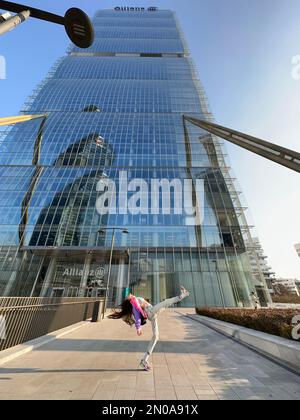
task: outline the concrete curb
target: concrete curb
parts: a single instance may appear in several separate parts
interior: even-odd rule
[[[289,340],[272,335],[250,329],[233,324],[198,315],[191,315],[187,314],[188,317],[246,346],[299,375],[300,375],[300,343]]]
[[[77,330],[86,325],[88,321],[83,321],[78,323],[46,335],[19,345],[13,347],[0,352],[0,366],[17,358],[36,349],[53,341]]]

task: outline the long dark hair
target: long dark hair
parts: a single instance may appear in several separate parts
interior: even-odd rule
[[[125,299],[121,305],[120,304],[119,310],[116,310],[107,317],[110,319],[122,319],[127,325],[132,326],[133,325],[135,321],[133,320],[132,315],[133,309],[129,299]]]

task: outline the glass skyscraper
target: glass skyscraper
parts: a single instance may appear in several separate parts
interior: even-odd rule
[[[104,295],[108,280],[110,304],[118,304],[128,288],[156,303],[177,293],[180,283],[193,292],[184,303],[189,306],[250,306],[249,292],[256,290],[264,304],[270,299],[261,273],[252,273],[249,261],[251,237],[242,206],[227,165],[222,141],[185,121],[183,115],[212,120],[203,91],[174,13],[166,10],[117,10],[97,11],[94,20],[96,36],[93,46],[84,50],[74,47],[51,70],[46,79],[34,92],[22,109],[24,114],[47,114],[46,120],[35,120],[14,126],[0,137],[0,296],[79,296]],[[144,185],[149,186],[159,181],[158,211],[146,206],[143,200],[135,200],[136,211],[128,211],[123,203],[130,203]],[[188,210],[196,209],[194,223],[176,208],[175,190],[180,191],[180,180],[191,198]],[[113,181],[117,192],[114,212],[99,212],[99,202],[107,193],[108,181]],[[166,209],[162,195],[169,182],[170,212]],[[203,184],[201,201],[196,193],[197,180]],[[129,190],[121,189],[125,176]],[[128,229],[128,234],[121,233],[123,228]]]

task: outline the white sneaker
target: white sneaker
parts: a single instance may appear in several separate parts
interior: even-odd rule
[[[180,296],[181,300],[189,296],[190,295],[189,291],[188,291],[182,286],[180,286],[181,294]]]
[[[151,369],[151,367],[148,362],[142,359],[140,363],[140,366],[146,371],[150,371]]]

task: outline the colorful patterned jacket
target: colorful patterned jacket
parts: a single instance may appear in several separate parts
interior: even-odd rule
[[[147,318],[147,314],[146,313],[141,307],[140,302],[143,303],[144,299],[142,298],[133,297],[130,301],[130,302],[132,305],[133,311],[133,315],[135,322],[135,326],[138,331],[141,327],[141,315],[145,318]]]

